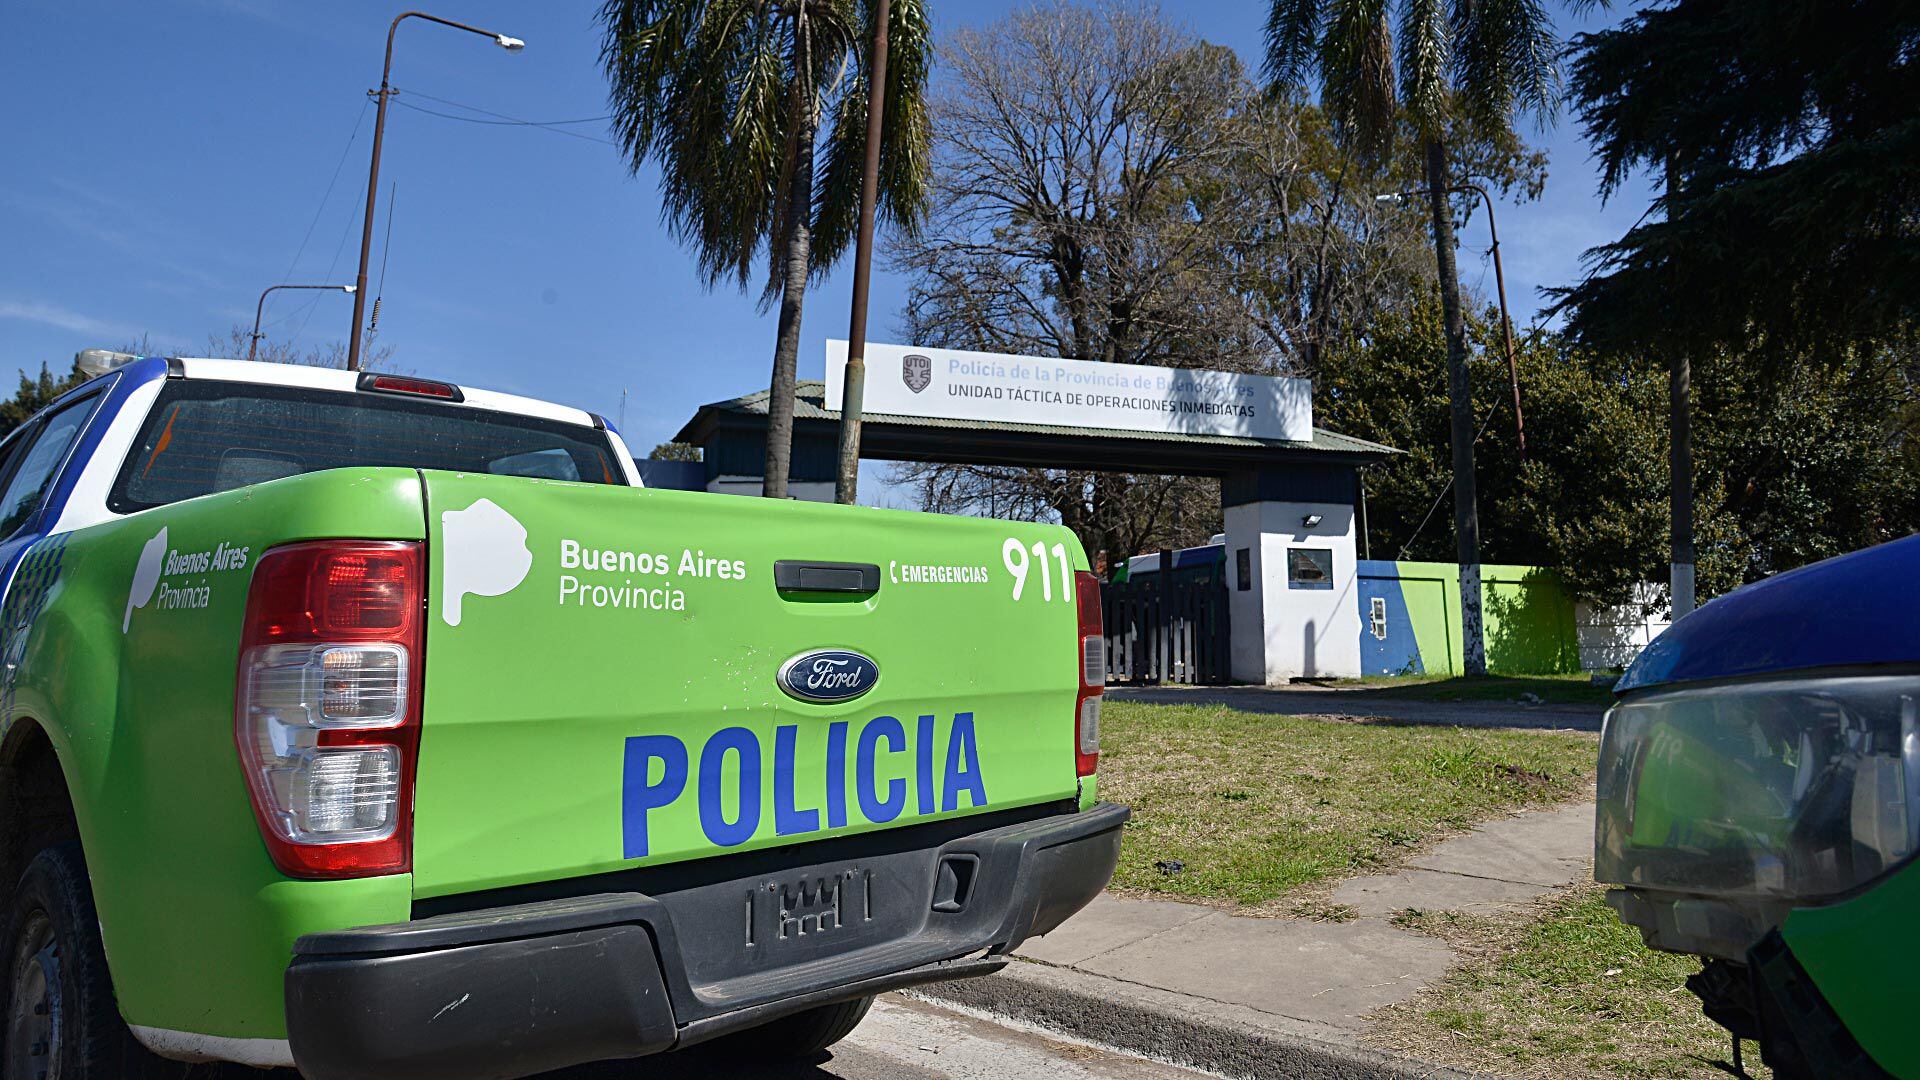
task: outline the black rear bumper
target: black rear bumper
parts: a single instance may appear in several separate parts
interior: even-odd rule
[[[1053,929],[1099,894],[1114,872],[1127,808],[1104,803],[1083,812],[1060,814],[956,836],[949,824],[928,840],[923,827],[782,849],[797,854],[724,879],[695,872],[653,892],[613,891],[439,915],[410,922],[309,935],[299,939],[286,978],[287,1029],[296,1062],[308,1078],[517,1077],[588,1061],[650,1054],[741,1030],[806,1008],[926,982],[990,973],[1024,940]]]

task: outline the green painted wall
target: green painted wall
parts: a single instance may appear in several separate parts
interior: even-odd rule
[[[1574,601],[1552,572],[1537,567],[1482,564],[1482,605],[1489,672],[1500,674],[1556,674],[1580,671]],[[1458,567],[1452,563],[1399,562],[1390,564],[1397,569],[1402,593],[1426,674],[1458,675],[1464,673]]]

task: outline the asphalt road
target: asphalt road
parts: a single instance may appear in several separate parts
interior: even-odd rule
[[[1204,1075],[1117,1052],[1066,1042],[1015,1029],[894,993],[880,997],[866,1018],[850,1036],[814,1059],[773,1065],[750,1065],[695,1049],[688,1052],[577,1067],[546,1074],[535,1080],[800,1080],[1150,1080],[1204,1080]],[[190,1080],[300,1080],[294,1070],[262,1070],[212,1065],[194,1067]]]
[[[721,1076],[755,1080],[877,1080],[881,1078],[977,1080],[1199,1080],[1199,1074],[1120,1053],[1050,1039],[897,995],[884,995],[853,1034],[815,1060],[777,1066],[744,1067],[732,1062],[717,1062],[697,1052],[585,1067],[549,1074],[541,1080],[702,1080]]]

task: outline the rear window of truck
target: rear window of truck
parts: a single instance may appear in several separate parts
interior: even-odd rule
[[[385,394],[210,380],[170,380],[165,384],[109,494],[109,508],[126,513],[298,474],[344,467],[396,466],[624,485],[624,472],[614,464],[605,434],[592,428],[546,419]]]

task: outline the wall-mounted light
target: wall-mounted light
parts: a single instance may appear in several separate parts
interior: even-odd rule
[[[1315,514],[1309,514],[1302,518],[1302,527],[1310,529],[1319,525],[1323,519],[1321,515]]]

